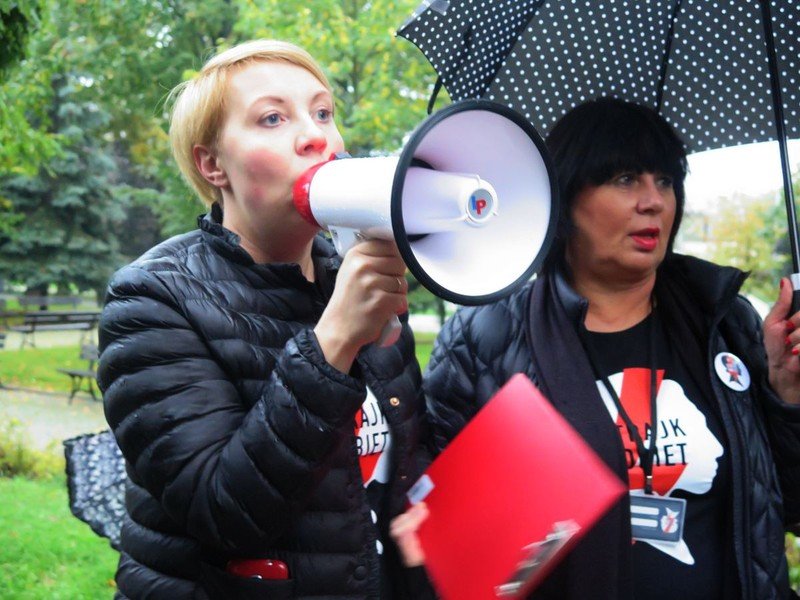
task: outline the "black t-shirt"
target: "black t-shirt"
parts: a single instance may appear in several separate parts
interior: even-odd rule
[[[607,379],[616,392],[624,409],[645,437],[645,446],[649,447],[650,423],[650,399],[651,347],[655,352],[654,363],[658,372],[656,445],[657,452],[653,462],[654,494],[686,499],[686,514],[682,540],[678,542],[635,541],[633,547],[634,586],[636,599],[701,599],[708,600],[735,597],[735,573],[730,522],[730,461],[723,429],[712,399],[705,396],[696,382],[708,377],[706,364],[686,364],[680,349],[672,346],[657,314],[652,315],[628,330],[610,333],[586,332],[585,341],[596,374]],[[598,379],[598,386],[610,414],[617,424],[625,448],[632,494],[643,493],[644,479],[635,444],[631,439],[615,403],[602,381]]]

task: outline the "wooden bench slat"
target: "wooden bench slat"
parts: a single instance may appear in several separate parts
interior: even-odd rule
[[[77,311],[73,312],[65,311],[42,311],[36,312],[23,313],[23,324],[10,326],[8,330],[24,334],[20,348],[24,347],[27,341],[31,347],[35,347],[34,338],[36,331],[90,331],[96,328],[100,317],[99,311]]]

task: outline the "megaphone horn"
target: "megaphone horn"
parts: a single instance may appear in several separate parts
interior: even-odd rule
[[[394,239],[409,270],[422,285],[441,298],[459,304],[482,304],[502,298],[530,279],[543,262],[554,235],[558,209],[556,179],[541,137],[521,115],[502,105],[484,100],[468,100],[455,103],[431,115],[416,129],[398,157],[337,158],[312,167],[295,182],[294,201],[299,212],[311,222],[330,231],[338,252],[342,255],[361,238]]]

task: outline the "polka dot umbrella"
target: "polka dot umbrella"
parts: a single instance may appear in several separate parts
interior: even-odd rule
[[[425,0],[397,32],[420,48],[440,76],[436,86],[444,85],[453,100],[481,97],[504,103],[527,117],[537,130],[545,133],[560,116],[584,100],[610,95],[649,105],[660,112],[681,134],[691,152],[778,139],[781,156],[795,274],[800,271],[797,228],[786,144],[786,137],[800,137],[800,0],[527,0]],[[794,275],[795,290],[800,289],[800,276]]]

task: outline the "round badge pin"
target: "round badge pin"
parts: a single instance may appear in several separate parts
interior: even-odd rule
[[[716,372],[719,378],[726,386],[735,391],[744,391],[748,389],[750,385],[750,375],[744,363],[734,354],[727,352],[721,352],[715,357],[714,364]]]

